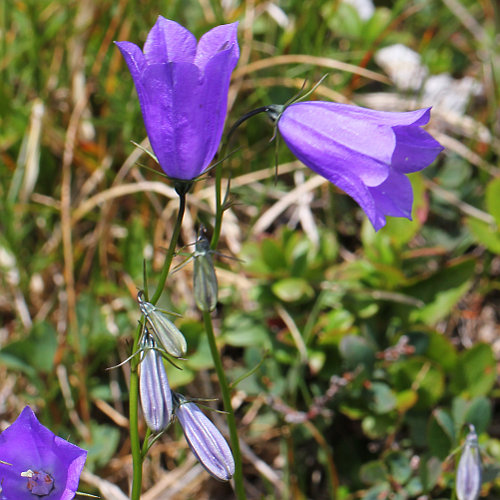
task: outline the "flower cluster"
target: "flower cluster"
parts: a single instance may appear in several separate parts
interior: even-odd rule
[[[0,464],[0,500],[34,500],[42,497],[46,500],[70,500],[74,498],[86,457],[86,451],[53,434],[50,430],[40,424],[32,410],[27,405],[12,425],[0,434],[0,456],[2,460]]]
[[[163,361],[163,357],[169,355],[176,357],[179,352],[186,353],[187,345],[183,335],[167,317],[165,312],[145,300],[144,294],[141,290],[138,294],[139,306],[147,326],[144,331],[141,341],[141,357],[139,387],[141,405],[146,423],[153,433],[160,433],[169,427],[174,416],[179,420],[189,446],[207,472],[218,480],[227,481],[233,476],[235,468],[234,461],[230,448],[222,435],[215,426],[194,403],[190,402],[182,395],[172,393]]]
[[[202,36],[199,41],[185,28],[160,16],[148,35],[142,50],[132,42],[116,42],[130,70],[138,96],[145,126],[154,155],[165,174],[173,180],[184,207],[185,196],[193,180],[205,172],[219,148],[226,116],[229,85],[232,71],[238,62],[237,23],[219,26]],[[421,170],[434,160],[443,147],[421,128],[430,120],[430,108],[404,113],[385,113],[357,107],[325,102],[298,102],[287,106],[272,105],[260,109],[268,112],[288,147],[299,160],[343,190],[361,206],[377,231],[386,224],[386,216],[411,217],[413,194],[407,174]],[[189,446],[205,469],[215,478],[227,482],[235,472],[235,463],[230,447],[214,425],[193,402],[180,395],[171,393],[163,358],[183,359],[187,351],[187,342],[180,331],[161,309],[149,302],[143,292],[139,292],[138,301],[142,316],[141,358],[139,380],[140,400],[147,425],[155,434],[164,431],[175,418],[179,421]],[[216,308],[218,288],[208,240],[201,232],[194,251],[194,288],[195,303],[202,313],[210,331],[210,312]],[[222,389],[226,410],[230,407],[229,387],[225,379],[221,362],[216,365],[217,351],[212,331],[210,345]],[[224,205],[218,188],[216,236],[219,230]],[[230,412],[231,441],[236,453],[238,441],[234,418]],[[171,259],[166,260],[159,291],[164,285]],[[235,475],[235,483],[242,488],[241,473]],[[177,242],[176,235],[171,242],[171,256]],[[177,225],[174,234],[179,235],[181,212]]]

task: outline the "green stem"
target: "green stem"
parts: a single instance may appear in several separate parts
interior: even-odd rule
[[[222,196],[222,167],[223,165],[221,161],[215,168],[215,193],[216,211],[214,228],[212,236],[211,245],[211,249],[214,250],[217,246],[220,236],[223,215]],[[223,158],[226,150],[226,145],[224,145],[221,150],[221,158]]]
[[[135,356],[131,361],[130,387],[129,390],[129,420],[131,451],[133,462],[133,478],[132,485],[131,500],[140,500],[142,480],[142,457],[138,424],[138,407],[139,385],[138,369],[139,361]],[[136,331],[132,352],[136,352],[138,350],[140,335],[143,325],[139,325]]]
[[[240,447],[235,418],[231,403],[230,390],[217,347],[210,312],[204,311],[203,317],[211,353],[218,378],[221,390],[224,408],[227,413],[227,420],[230,436],[231,446],[235,462],[235,470],[234,479],[236,496],[238,500],[245,500],[246,498],[243,482],[242,465]]]
[[[129,421],[130,429],[131,451],[133,462],[133,480],[132,485],[131,500],[140,500],[140,496],[142,487],[142,468],[143,456],[141,448],[138,426],[138,413],[139,383],[138,370],[139,360],[135,356],[131,362],[130,386],[129,407]],[[153,305],[158,301],[163,291],[175,250],[177,246],[186,205],[186,194],[190,186],[186,184],[181,187],[176,186],[176,190],[179,195],[179,208],[174,230],[166,256],[156,290],[150,301]],[[140,324],[137,329],[132,350],[135,354],[139,347],[140,334],[142,329],[142,324]]]
[[[163,291],[173,257],[178,241],[186,205],[186,192],[179,192],[179,210],[172,237],[165,259],[161,275],[160,276],[156,290],[150,301],[154,306],[159,299]]]

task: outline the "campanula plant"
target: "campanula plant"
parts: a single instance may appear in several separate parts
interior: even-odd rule
[[[48,500],[70,500],[74,498],[79,482],[80,477],[87,455],[86,451],[53,434],[50,430],[40,424],[30,407],[26,406],[14,423],[0,434],[0,455],[3,459],[0,463],[0,475],[1,493],[6,500],[35,500],[41,498]]]
[[[143,51],[132,42],[116,42],[126,61],[135,84],[149,141],[161,167],[169,177],[182,180],[191,180],[200,175],[210,164],[220,144],[227,110],[227,97],[231,74],[239,59],[239,49],[237,41],[237,23],[218,26],[202,36],[198,43],[193,34],[177,23],[159,16],[157,21],[149,33]]]
[[[406,175],[423,169],[431,163],[444,148],[421,127],[430,120],[430,108],[407,112],[383,112],[355,106],[328,102],[315,101],[311,102],[296,102],[286,107],[273,105],[266,108],[267,112],[276,123],[280,134],[291,151],[300,161],[347,193],[359,204],[377,231],[386,224],[386,216],[404,217],[411,219],[413,199],[412,185]]]

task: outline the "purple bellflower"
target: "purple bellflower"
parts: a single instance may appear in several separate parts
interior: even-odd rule
[[[147,133],[153,150],[161,167],[169,177],[182,180],[192,180],[207,168],[217,151],[222,135],[227,109],[227,98],[231,74],[239,59],[239,49],[237,41],[237,23],[222,25],[214,28],[201,37],[198,44],[193,34],[177,23],[159,16],[157,21],[147,36],[143,51],[136,45],[130,42],[116,42],[127,64],[135,84]]]
[[[162,357],[160,353],[155,349],[155,343],[153,337],[146,331],[142,341],[142,347],[144,350],[140,367],[140,371],[139,388],[141,403],[145,420],[149,428],[156,433],[166,429],[170,423],[172,415],[172,395]]]
[[[7,500],[36,500],[42,498],[46,500],[70,500],[74,498],[86,457],[86,451],[53,434],[50,430],[40,424],[31,409],[27,405],[12,425],[0,434],[0,456],[4,462],[11,464],[0,463],[0,498]]]
[[[430,108],[407,112],[382,112],[355,106],[328,102],[315,101],[311,102],[297,102],[286,107],[273,105],[266,108],[273,121],[277,119],[277,127],[287,146],[300,161],[347,193],[360,205],[377,231],[386,224],[385,215],[411,218],[413,198],[412,186],[406,175],[423,169],[432,162],[443,148],[432,136],[421,128],[430,120]]]
[[[456,491],[458,500],[477,500],[479,496],[481,488],[481,462],[477,435],[474,426],[469,424],[470,431],[467,435],[463,450],[458,466],[456,476]]]
[[[228,444],[220,432],[198,407],[195,403],[189,402],[181,394],[175,394],[174,399],[174,412],[180,423],[189,446],[201,464],[211,476],[221,481],[227,481],[231,479],[234,474],[235,469],[235,465],[232,453]]]

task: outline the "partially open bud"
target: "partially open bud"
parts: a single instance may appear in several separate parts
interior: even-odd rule
[[[458,500],[477,500],[479,496],[481,487],[481,462],[479,450],[477,434],[473,425],[469,424],[469,432],[466,439],[461,457],[458,466],[456,476],[456,491]]]
[[[137,299],[142,313],[146,320],[147,326],[154,336],[157,343],[162,348],[170,355],[177,358],[183,357],[187,351],[187,343],[183,335],[177,327],[169,320],[164,312],[152,304],[144,300],[143,292],[139,291]]]
[[[218,296],[218,285],[211,253],[210,244],[206,236],[203,227],[198,234],[198,239],[195,245],[194,260],[193,287],[194,291],[195,303],[200,310],[204,312],[208,312],[212,311],[216,308]]]
[[[143,351],[140,369],[139,389],[142,408],[145,420],[149,428],[154,432],[160,432],[169,426],[172,416],[172,395],[162,357],[155,349],[155,343],[153,337],[146,331],[141,344]]]
[[[174,394],[174,412],[180,423],[189,446],[201,464],[211,476],[221,481],[228,481],[234,475],[235,467],[234,461],[231,450],[225,439],[215,426],[194,403],[186,401],[186,398],[179,394]]]

